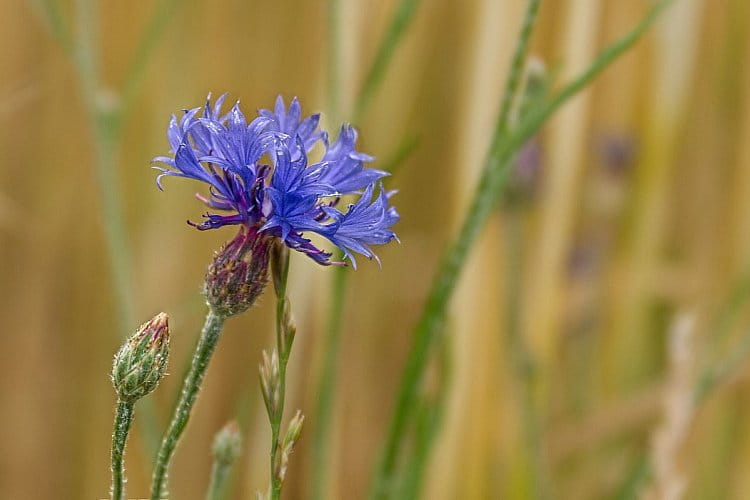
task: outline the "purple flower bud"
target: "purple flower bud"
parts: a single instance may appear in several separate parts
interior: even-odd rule
[[[215,313],[228,317],[246,311],[263,291],[268,280],[269,252],[272,241],[268,236],[260,233],[253,227],[247,228],[242,226],[236,237],[225,244],[221,250],[217,252],[213,261],[209,266],[205,279],[204,293],[208,304]]]

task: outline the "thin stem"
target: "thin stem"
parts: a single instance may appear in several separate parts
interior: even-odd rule
[[[355,104],[353,117],[355,123],[359,121],[369,106],[375,92],[382,82],[395,50],[412,21],[419,2],[418,0],[401,0],[393,15],[380,43],[374,60],[368,72]]]
[[[431,452],[437,439],[444,415],[453,371],[452,371],[451,348],[447,338],[443,337],[439,345],[440,359],[438,371],[440,375],[437,390],[431,401],[424,396],[420,406],[415,412],[415,434],[412,455],[410,463],[402,469],[405,475],[399,498],[408,499],[415,499],[420,498]]]
[[[459,233],[445,254],[441,262],[420,319],[413,333],[413,343],[408,356],[387,437],[383,455],[377,466],[370,498],[377,499],[386,498],[389,494],[394,476],[396,462],[419,385],[427,363],[429,350],[437,337],[441,332],[447,305],[452,295],[470,250],[492,212],[506,180],[512,155],[534,134],[555,111],[589,83],[613,61],[632,46],[646,31],[669,1],[665,1],[655,5],[641,22],[629,33],[599,54],[591,66],[547,103],[525,116],[507,140],[500,140],[496,137]],[[502,127],[496,127],[496,136]]]
[[[146,70],[158,44],[165,32],[165,27],[174,16],[179,0],[161,0],[154,8],[153,13],[135,51],[134,55],[129,64],[125,81],[122,86],[122,108],[124,114],[133,109],[132,105],[146,75]]]
[[[53,37],[61,43],[66,53],[72,50],[73,41],[69,26],[60,8],[59,3],[55,0],[31,0],[44,17],[45,22],[47,23]]]
[[[499,128],[494,137],[498,140],[506,137],[509,127],[509,119],[514,100],[517,96],[520,83],[521,83],[524,63],[531,35],[537,16],[541,0],[529,0],[525,14],[523,23],[511,64],[509,75],[506,83],[502,100],[501,109],[498,116],[497,123]]]
[[[116,410],[112,440],[111,461],[112,482],[111,489],[111,500],[125,500],[125,480],[124,457],[128,435],[133,421],[134,413],[133,403],[118,400]]]
[[[190,414],[199,393],[209,362],[217,344],[224,322],[226,318],[209,309],[202,332],[195,351],[190,369],[184,381],[180,399],[175,410],[169,426],[163,438],[157,457],[152,479],[151,500],[160,500],[167,497],[167,476],[168,468],[176,446],[188,422]]]
[[[313,431],[313,481],[311,499],[320,500],[326,497],[325,486],[328,474],[331,420],[335,387],[335,375],[337,371],[341,329],[348,274],[344,268],[337,268],[333,271],[332,294],[328,317],[325,338],[325,357],[318,387],[315,425]],[[378,50],[355,102],[353,115],[355,123],[359,121],[366,111],[375,92],[381,83],[395,51],[412,21],[419,0],[402,0],[394,12],[389,24],[381,39]],[[338,123],[341,107],[341,0],[329,0],[328,5],[329,25],[327,45],[328,55],[328,80],[327,97],[332,123]],[[387,171],[396,166],[412,152],[417,142],[415,137],[400,145],[395,155],[386,164]],[[343,254],[339,253],[339,259],[343,258]]]
[[[520,322],[520,299],[522,295],[521,287],[523,246],[523,215],[517,211],[511,210],[505,220],[507,264],[504,273],[506,280],[506,293],[507,301],[505,310],[506,320],[506,339],[510,363],[517,386],[517,396],[520,407],[524,441],[530,473],[529,484],[530,498],[542,499],[548,497],[546,490],[547,483],[542,460],[541,451],[539,420],[534,399],[534,392],[536,377],[536,367],[530,351],[525,341]]]
[[[212,467],[211,476],[208,490],[206,500],[220,500],[225,497],[229,475],[233,462],[228,462],[220,460],[214,460]]]
[[[280,432],[285,403],[286,375],[286,370],[293,342],[293,336],[287,336],[287,313],[286,308],[288,307],[286,294],[289,268],[289,259],[282,259],[283,267],[279,271],[279,277],[276,289],[277,299],[276,322],[277,351],[279,355],[279,397],[278,408],[273,413],[269,413],[272,437],[270,460],[271,482],[271,500],[276,500],[280,498],[283,480],[277,469],[277,465],[280,461],[281,442]]]
[[[326,97],[329,116],[332,124],[337,124],[340,118],[341,108],[341,62],[342,56],[341,52],[342,48],[341,37],[341,0],[329,0],[327,6],[328,21],[327,40],[327,93]]]

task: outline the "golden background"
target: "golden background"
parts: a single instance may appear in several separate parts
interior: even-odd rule
[[[646,38],[549,122],[542,132],[543,166],[537,194],[521,215],[523,241],[521,323],[538,365],[539,386],[534,399],[540,413],[544,464],[554,498],[614,498],[643,458],[659,455],[654,443],[674,381],[668,332],[682,314],[695,321],[686,348],[688,381],[738,351],[748,333],[746,303],[733,308],[737,318],[722,345],[715,345],[716,319],[750,266],[750,5],[744,0],[677,0]],[[107,374],[121,341],[104,229],[108,221],[97,184],[95,135],[86,113],[86,94],[70,57],[45,24],[40,4],[4,1],[0,21],[0,239],[0,497],[91,499],[108,495],[110,430],[115,397]],[[400,191],[393,200],[403,218],[396,227],[401,242],[377,250],[384,266],[364,261],[350,276],[334,411],[331,498],[362,498],[383,439],[410,339],[441,253],[456,232],[486,153],[524,5],[520,0],[423,0],[359,128],[361,149],[387,160],[405,137],[415,136],[418,144],[387,185]],[[277,94],[300,97],[305,111],[326,111],[327,15],[324,2],[219,0],[179,2],[166,15],[118,143],[106,156],[119,182],[132,268],[128,277],[137,325],[162,310],[170,313],[172,338],[171,374],[152,397],[162,423],[166,419],[205,312],[199,290],[211,252],[234,233],[231,229],[199,233],[184,223],[201,215],[194,182],[166,178],[164,193],[156,189],[149,159],[168,151],[165,133],[170,113],[200,105],[209,91],[241,99],[246,113],[271,105]],[[428,468],[423,498],[529,498],[530,473],[504,328],[508,214],[499,208],[484,232],[454,298],[446,330],[452,367],[445,417]],[[268,296],[249,313],[229,321],[170,476],[174,499],[203,498],[208,479],[212,436],[227,420],[239,417],[247,432],[231,498],[249,499],[267,485],[268,432],[256,379],[260,351],[272,343],[273,300]],[[750,498],[749,380],[742,364],[692,413],[677,442],[675,470],[687,480],[686,499]],[[558,86],[585,68],[599,50],[634,26],[649,7],[649,1],[550,0],[543,3],[532,49]],[[308,416],[302,440],[291,461],[284,497],[306,499],[312,467],[309,442],[331,271],[295,254],[289,281],[299,337],[290,362],[289,411],[300,407]],[[156,3],[99,1],[97,48],[103,86],[93,100],[118,105],[119,90]],[[348,115],[396,1],[344,0],[342,4],[342,116]],[[127,457],[129,497],[146,497],[150,464],[137,417]],[[620,140],[633,159],[615,167],[606,152]],[[91,22],[75,17],[75,2],[61,2],[61,12],[75,30]]]

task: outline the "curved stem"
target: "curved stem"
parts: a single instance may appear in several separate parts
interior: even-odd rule
[[[152,480],[151,500],[160,500],[167,497],[167,471],[176,446],[186,426],[204,378],[208,364],[217,344],[224,322],[226,318],[209,309],[199,341],[194,354],[190,370],[184,382],[182,392],[168,429],[163,438],[157,457]]]
[[[132,423],[134,414],[133,403],[118,400],[116,411],[112,441],[111,462],[112,479],[111,492],[111,500],[124,500],[125,496],[125,480],[124,457],[127,439]]]

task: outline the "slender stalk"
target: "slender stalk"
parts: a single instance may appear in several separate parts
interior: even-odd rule
[[[273,412],[269,412],[269,417],[272,434],[272,438],[270,458],[271,484],[271,499],[276,500],[280,498],[283,480],[283,476],[278,472],[278,466],[280,462],[281,442],[280,432],[285,403],[286,371],[294,337],[287,335],[288,319],[288,306],[286,294],[289,268],[289,261],[288,257],[282,260],[281,268],[278,272],[278,280],[275,281],[277,298],[276,321],[276,329],[277,351],[279,355],[279,399],[277,408]]]
[[[512,60],[508,78],[506,82],[502,99],[501,108],[497,119],[498,129],[494,136],[496,141],[506,137],[510,124],[510,112],[513,106],[514,100],[517,96],[523,73],[523,68],[529,43],[535,22],[536,21],[541,0],[529,0],[527,6],[522,27],[519,35],[517,45]]]
[[[326,497],[325,485],[328,474],[331,418],[335,388],[335,376],[337,369],[341,329],[348,274],[344,268],[336,268],[333,272],[332,293],[327,322],[325,340],[325,356],[318,386],[315,425],[313,431],[313,481],[311,499],[320,500]],[[354,123],[358,122],[369,107],[373,95],[382,82],[385,73],[395,51],[412,21],[418,4],[418,0],[401,0],[392,17],[380,41],[376,55],[359,92],[354,107]],[[341,0],[329,0],[328,5],[329,25],[327,46],[328,58],[327,99],[333,124],[338,122],[341,110]],[[400,146],[396,154],[387,164],[389,170],[402,161],[416,147],[416,139],[413,138]]]
[[[327,38],[327,81],[326,98],[329,118],[334,125],[338,123],[341,111],[341,92],[342,88],[341,81],[341,61],[342,57],[341,28],[341,0],[329,0],[327,6],[328,23]]]
[[[208,365],[217,343],[226,318],[209,309],[193,358],[190,370],[184,382],[180,399],[174,411],[172,419],[162,441],[157,457],[152,479],[151,500],[160,500],[167,497],[167,476],[168,468],[176,446],[188,422],[190,415],[203,381]]]
[[[393,15],[380,43],[378,50],[360,91],[354,109],[354,123],[358,122],[368,107],[375,92],[382,82],[391,59],[397,47],[412,21],[420,0],[401,0]]]
[[[155,6],[147,27],[142,35],[126,72],[126,78],[122,86],[122,111],[124,115],[134,109],[133,102],[137,96],[144,80],[149,63],[166,30],[165,27],[175,15],[179,0],[160,0]]]
[[[57,1],[55,0],[31,0],[32,3],[38,10],[43,17],[54,38],[60,42],[66,52],[70,52],[73,44],[72,37],[67,21],[64,16]]]
[[[394,476],[397,456],[402,443],[416,393],[426,366],[430,349],[441,331],[447,307],[470,250],[492,212],[506,180],[512,155],[537,131],[552,114],[570,98],[584,88],[612,62],[634,44],[654,22],[661,10],[669,4],[669,0],[656,4],[639,24],[632,31],[600,53],[591,66],[558,93],[553,99],[533,111],[519,123],[519,127],[510,134],[507,140],[501,140],[496,136],[502,129],[502,124],[497,127],[491,151],[458,235],[446,252],[440,264],[420,319],[414,331],[412,347],[408,356],[387,437],[382,458],[378,463],[370,497],[374,499],[387,498]]]
[[[440,359],[438,371],[440,375],[436,393],[431,400],[424,396],[419,408],[415,412],[415,434],[412,454],[410,462],[403,469],[405,475],[399,498],[408,499],[420,499],[431,452],[438,436],[443,420],[453,373],[452,367],[451,348],[447,338],[443,337],[439,345]]]
[[[206,500],[219,500],[225,496],[223,495],[231,467],[232,464],[214,460],[212,467],[211,475]]]
[[[530,473],[529,482],[529,497],[539,499],[548,497],[546,490],[547,483],[542,461],[539,422],[534,396],[536,373],[535,363],[524,338],[520,323],[520,299],[522,295],[521,284],[522,271],[521,264],[524,252],[523,229],[523,214],[511,209],[505,220],[504,226],[507,230],[506,243],[507,264],[504,273],[506,280],[506,340],[510,361],[517,387],[517,398],[520,407],[524,441]]]
[[[113,434],[112,439],[111,462],[112,481],[111,490],[111,500],[125,500],[125,479],[124,458],[126,445],[129,432],[132,424],[134,413],[133,403],[118,400],[116,410]]]
[[[141,41],[127,75],[125,86],[123,104],[110,103],[106,105],[101,98],[101,71],[97,48],[100,44],[98,40],[99,28],[97,2],[90,0],[76,0],[75,6],[76,28],[75,33],[70,29],[57,0],[33,0],[47,20],[54,37],[59,40],[66,52],[70,55],[77,73],[81,93],[94,140],[94,165],[102,211],[103,228],[110,272],[112,276],[114,298],[120,333],[123,338],[127,338],[136,319],[130,276],[132,272],[131,258],[126,235],[120,184],[116,169],[122,123],[133,99],[139,89],[149,59],[169,18],[175,0],[162,0],[156,8],[148,29]],[[156,414],[152,400],[141,402],[142,434],[145,442],[151,451],[155,451],[158,445],[158,435]]]

